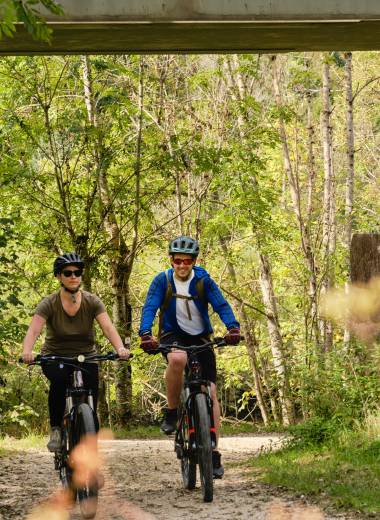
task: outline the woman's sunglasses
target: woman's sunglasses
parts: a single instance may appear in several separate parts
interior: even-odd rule
[[[71,277],[73,274],[75,277],[79,277],[82,276],[83,271],[79,269],[75,270],[68,270],[64,269],[66,270],[62,270],[62,274],[66,277]]]
[[[188,266],[192,265],[194,260],[191,258],[182,259],[178,258],[174,258],[176,259],[173,259],[173,263],[178,266],[182,264],[182,263],[187,266]]]

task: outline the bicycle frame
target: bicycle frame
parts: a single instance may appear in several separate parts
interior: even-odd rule
[[[183,350],[188,354],[181,401],[181,410],[175,434],[174,450],[181,462],[181,469],[184,487],[190,491],[196,487],[196,468],[198,464],[203,500],[210,503],[213,499],[213,484],[212,453],[217,445],[216,431],[214,422],[213,403],[211,396],[211,382],[203,378],[201,366],[197,356],[198,352],[214,345],[219,346],[226,346],[225,342],[221,337],[205,344],[184,347],[177,344],[169,345],[160,345],[157,350],[167,354],[174,350]]]
[[[79,441],[75,434],[76,430],[75,426],[77,413],[77,408],[80,403],[87,403],[93,412],[94,422],[97,425],[97,418],[91,389],[84,387],[82,369],[78,365],[70,376],[70,383],[66,391],[66,399],[65,410],[61,427],[62,441],[61,450],[54,452],[54,460],[55,468],[59,473],[61,482],[65,487],[69,487],[71,483],[71,471],[68,462],[68,458],[71,450]]]
[[[213,404],[211,396],[210,382],[202,378],[201,367],[195,352],[190,352],[187,363],[188,371],[185,376],[183,388],[182,412],[178,424],[175,439],[175,449],[178,458],[178,450],[181,439],[179,439],[182,431],[182,421],[188,421],[187,428],[189,436],[187,450],[197,452],[196,427],[197,429],[194,401],[197,394],[202,393],[206,395],[207,407],[210,419],[210,433],[212,450],[216,447],[216,432],[214,424],[213,409]],[[181,446],[182,450],[187,448]],[[181,442],[186,442],[184,438]]]
[[[29,364],[30,366],[37,365],[41,366],[50,363],[56,363],[68,366],[74,366],[74,370],[70,376],[70,383],[66,391],[66,399],[65,410],[62,422],[61,430],[62,434],[62,442],[61,449],[54,454],[54,461],[55,469],[59,472],[60,480],[65,487],[70,487],[71,483],[71,468],[68,460],[70,452],[79,440],[76,436],[76,424],[78,407],[83,403],[87,403],[93,414],[95,426],[98,426],[96,412],[94,409],[94,402],[91,390],[84,387],[82,370],[87,370],[83,367],[83,363],[90,362],[113,360],[120,360],[119,356],[113,352],[103,355],[94,354],[88,356],[80,355],[76,357],[71,357],[51,355],[38,355],[33,362]],[[22,357],[18,361],[23,362]]]

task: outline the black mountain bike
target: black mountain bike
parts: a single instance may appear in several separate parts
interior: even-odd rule
[[[66,392],[66,406],[61,428],[61,447],[54,455],[55,468],[59,473],[59,477],[64,488],[69,489],[73,494],[74,500],[78,500],[80,506],[82,517],[87,519],[94,518],[96,514],[98,499],[98,483],[95,475],[86,477],[79,487],[73,483],[73,469],[71,463],[70,456],[74,448],[82,441],[91,436],[95,436],[98,430],[93,398],[90,390],[84,387],[82,372],[86,370],[83,363],[113,360],[119,359],[118,354],[111,352],[104,355],[95,354],[86,356],[80,355],[73,357],[50,355],[38,355],[30,365],[61,364],[75,368],[70,377],[70,384]]]
[[[213,403],[211,397],[211,383],[202,377],[201,366],[197,356],[200,351],[211,348],[215,346],[220,347],[227,346],[223,338],[215,338],[214,340],[201,345],[183,346],[177,344],[167,345],[159,345],[157,350],[166,354],[174,349],[186,351],[188,356],[183,388],[181,395],[181,400],[174,447],[177,457],[181,462],[181,470],[184,487],[190,491],[196,487],[196,469],[198,464],[203,501],[210,503],[213,499],[213,475],[212,452],[216,447],[216,434],[213,416]]]

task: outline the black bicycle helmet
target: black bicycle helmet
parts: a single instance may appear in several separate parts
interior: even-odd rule
[[[170,241],[169,246],[169,255],[172,255],[178,253],[184,254],[188,254],[194,257],[197,257],[199,253],[199,245],[196,239],[186,236],[180,236]]]
[[[84,263],[78,254],[74,252],[69,253],[65,253],[54,260],[53,268],[54,276],[62,272],[65,267],[72,265],[76,266],[82,269],[84,268]]]

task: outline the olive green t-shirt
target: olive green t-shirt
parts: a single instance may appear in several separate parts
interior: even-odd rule
[[[35,309],[35,313],[46,320],[46,333],[45,342],[42,348],[42,354],[58,354],[70,356],[80,354],[86,354],[95,352],[95,342],[94,319],[100,314],[107,311],[102,301],[95,295],[85,291],[81,291],[82,295],[80,308],[74,316],[69,316],[65,311],[62,304],[59,292],[49,295],[40,302]]]

